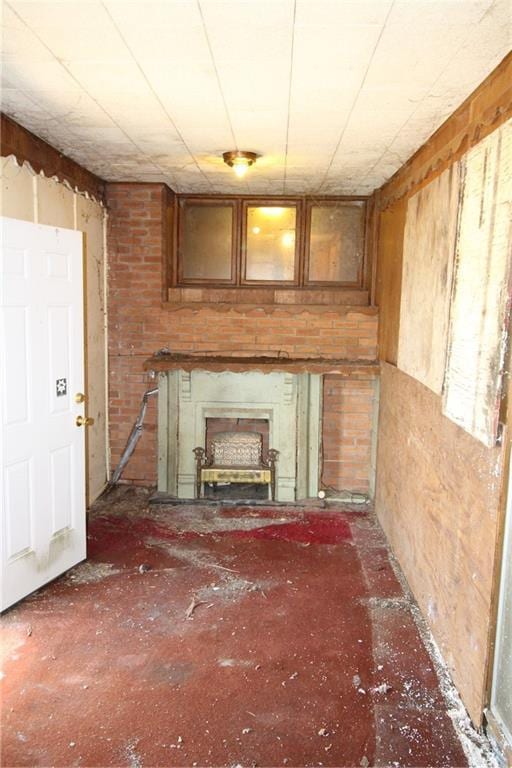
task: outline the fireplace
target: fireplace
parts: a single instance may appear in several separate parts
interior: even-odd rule
[[[206,447],[215,430],[228,431],[234,426],[236,430],[260,431],[263,436],[265,451],[269,446],[279,451],[276,484],[276,500],[281,501],[294,501],[301,498],[316,496],[319,486],[319,467],[322,377],[317,374],[274,371],[267,373],[258,370],[217,372],[208,370],[196,369],[192,370],[171,370],[159,373],[158,460],[158,491],[183,498],[195,498],[195,459],[193,451],[197,446]]]
[[[210,453],[211,442],[215,435],[225,432],[258,432],[262,437],[263,455],[267,457],[269,446],[269,423],[267,419],[210,417],[206,419],[206,452]]]

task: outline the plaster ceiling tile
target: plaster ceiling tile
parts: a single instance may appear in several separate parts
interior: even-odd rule
[[[100,50],[103,59],[117,60],[127,58],[129,54],[111,22],[101,2],[77,0],[70,2],[30,2],[10,0],[10,4],[34,33],[52,52],[58,58],[67,61],[85,59],[96,59]]]
[[[7,88],[2,90],[2,110],[5,114],[18,122],[29,130],[33,131],[36,126],[44,125],[51,117],[45,110],[30,98],[28,94],[18,89]]]
[[[90,93],[97,97],[98,95],[125,94],[133,99],[148,93],[148,85],[138,67],[133,60],[111,60],[99,58],[92,60],[72,60],[69,64],[69,69],[78,82]]]
[[[318,61],[312,61],[309,68],[301,62],[294,65],[292,81],[291,109],[298,112],[311,111],[321,109],[335,110],[346,105],[351,105],[359,90],[364,74],[364,67],[357,66],[353,63],[338,67],[336,71],[328,70]]]
[[[15,83],[18,87],[30,90],[42,90],[47,89],[73,91],[80,91],[80,86],[59,62],[54,59],[39,61],[13,55],[3,62],[2,70],[11,83]]]
[[[211,118],[215,125],[224,124],[225,130],[229,132],[229,124],[215,74],[212,68],[194,64],[188,70],[185,78],[183,68],[176,68],[169,70],[165,70],[156,62],[152,60],[145,63],[145,71],[152,88],[165,108],[179,127],[185,131],[185,125],[191,123],[202,126],[204,134],[204,115],[208,114],[208,122]]]
[[[293,0],[259,0],[256,7],[253,3],[234,0],[201,0],[200,5],[208,36],[217,66],[224,64],[238,64],[244,62],[253,62],[254,64],[275,66],[283,60],[289,62],[290,58],[293,24]]]
[[[159,172],[145,171],[139,171],[137,176],[140,181],[145,182],[161,182],[168,183],[169,177],[166,173]]]
[[[102,147],[115,145],[125,146],[131,154],[133,151],[133,147],[128,141],[125,135],[116,125],[112,124],[108,126],[101,127],[102,141]],[[74,127],[74,133],[85,141],[94,143],[97,137],[98,131],[97,127],[83,126],[78,125]]]
[[[286,111],[264,110],[237,110],[232,110],[231,119],[239,147],[248,150],[256,151],[259,155],[269,151],[276,151],[283,152],[285,143],[287,120]]]
[[[345,123],[349,113],[345,113],[337,115],[336,119],[331,122],[323,119],[321,113],[312,116],[308,126],[305,115],[301,120],[297,120],[294,116],[291,117],[290,122],[288,145],[289,152],[304,152],[309,153],[313,151],[319,151],[331,155],[338,141],[340,129],[339,126]]]
[[[233,149],[233,139],[223,120],[212,120],[207,138],[199,124],[189,118],[183,119],[180,115],[179,120],[180,129],[181,133],[185,138],[187,146],[192,153],[197,156],[201,156],[206,161],[210,162],[215,161],[222,162],[222,156],[223,152]]]
[[[142,64],[149,59],[159,62],[161,67],[171,65],[181,67],[200,60],[204,63],[211,60],[200,14],[196,2],[153,2],[147,3],[110,0],[105,5],[116,25],[133,53]]]
[[[95,139],[98,140],[98,131],[112,125],[112,121],[98,105],[83,91],[45,90],[26,91],[27,95],[37,103],[52,116],[53,120],[56,124],[62,123],[67,125],[71,128],[75,126],[83,126],[94,127],[96,131]]]
[[[310,27],[297,25],[294,41],[294,71],[297,66],[299,72],[306,74],[308,70],[316,72],[322,70],[325,76],[337,79],[343,76],[343,72],[352,68],[359,71],[363,74],[377,42],[381,29],[381,25],[363,25],[349,22],[348,24],[329,23],[321,26],[315,25]]]
[[[252,110],[256,111],[272,109],[279,109],[283,112],[287,112],[290,67],[288,63],[276,63],[274,69],[266,63],[260,66],[251,62],[240,63],[235,67],[231,66],[219,66],[219,72],[222,88],[230,113],[236,110]]]
[[[374,57],[364,87],[371,89],[392,84],[396,88],[402,88],[408,95],[424,93],[438,77],[453,57],[457,50],[467,38],[471,31],[473,14],[469,14],[457,25],[450,24],[450,19],[438,11],[436,15],[427,12],[419,25],[416,16],[411,15],[411,7],[402,4],[394,9],[392,20],[387,26]],[[467,7],[473,5],[468,2]]]
[[[8,5],[3,4],[2,9],[2,36],[1,55],[3,61],[11,57],[18,57],[25,60],[44,61],[53,60],[53,55],[37,38],[18,15],[12,11]]]
[[[359,95],[353,109],[354,120],[365,119],[368,115],[373,113],[376,117],[382,116],[383,122],[389,119],[402,120],[413,111],[416,106],[425,96],[427,92],[424,87],[412,82],[408,87],[389,83],[382,86],[366,86]]]
[[[432,88],[430,92],[438,98],[448,90],[451,96],[462,93],[466,96],[489,74],[510,51],[512,44],[512,14],[509,0],[496,0],[479,25],[472,28],[470,34]],[[459,97],[459,103],[463,100]]]
[[[360,24],[365,26],[370,25],[381,26],[385,20],[393,0],[350,0],[314,0],[297,0],[297,26],[305,26],[309,28],[327,25],[341,28],[346,25]]]
[[[190,156],[182,142],[177,139],[168,131],[164,131],[152,134],[143,134],[136,131],[130,131],[128,135],[146,155],[163,155],[169,158],[175,158],[176,163],[182,163],[184,158],[189,162]]]
[[[343,136],[338,152],[341,156],[348,151],[352,151],[356,148],[361,151],[368,147],[387,146],[389,142],[393,141],[401,129],[410,112],[406,113],[406,117],[384,114],[378,111],[360,113],[357,117],[351,119]]]

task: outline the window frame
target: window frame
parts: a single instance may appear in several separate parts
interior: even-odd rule
[[[363,286],[366,263],[366,254],[368,231],[368,209],[367,200],[353,198],[355,199],[344,199],[307,200],[306,205],[305,240],[304,269],[304,274],[303,283],[305,287],[311,288],[317,286],[321,288],[325,287],[358,289]],[[361,261],[358,268],[357,281],[321,281],[309,279],[309,272],[311,260],[311,242],[312,214],[313,208],[323,208],[336,207],[343,203],[347,204],[363,202],[362,211],[362,248]]]
[[[368,256],[372,241],[371,220],[371,197],[362,195],[340,196],[282,196],[235,195],[184,193],[175,197],[176,223],[173,235],[172,276],[168,288],[236,289],[249,292],[253,289],[321,291],[368,290]],[[308,277],[310,256],[311,212],[314,207],[338,206],[342,203],[362,202],[363,251],[358,273],[358,280],[354,282],[320,281],[310,281]],[[247,260],[247,208],[252,207],[283,207],[294,206],[296,210],[296,230],[294,279],[285,281],[247,280],[245,276]],[[184,229],[184,218],[187,205],[222,206],[232,206],[231,279],[183,278],[182,248]]]
[[[238,282],[239,258],[238,260],[239,248],[238,235],[239,201],[234,198],[211,198],[187,196],[178,198],[177,205],[177,237],[175,249],[176,257],[175,273],[177,286],[202,286],[206,285],[219,286],[236,286]],[[232,211],[231,244],[231,278],[185,278],[183,274],[183,254],[185,211],[187,207],[192,205],[203,207],[230,207]]]
[[[240,286],[250,286],[257,287],[266,286],[275,288],[280,286],[285,287],[299,287],[301,278],[303,214],[301,200],[291,198],[273,199],[264,200],[256,198],[247,198],[242,201],[241,216],[240,282]],[[253,280],[246,278],[247,262],[247,224],[248,210],[252,207],[279,207],[284,208],[295,207],[295,240],[294,263],[294,276],[292,280],[273,281],[269,280]]]

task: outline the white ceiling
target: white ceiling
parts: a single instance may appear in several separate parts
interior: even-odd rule
[[[370,192],[393,174],[501,60],[511,48],[511,0],[104,0],[63,0],[59,2],[12,0],[3,3],[3,62],[2,111],[105,180],[165,181],[178,192],[232,192],[274,194],[345,194]],[[222,164],[221,152],[235,148],[256,151],[262,156],[243,182]]]

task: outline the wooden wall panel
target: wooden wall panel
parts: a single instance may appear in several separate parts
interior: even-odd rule
[[[444,402],[444,413],[489,447],[494,445],[497,435],[511,293],[510,282],[510,256],[512,241],[512,120],[474,147],[464,158],[464,171],[457,252],[457,262],[450,322],[450,332]]]
[[[501,467],[501,449],[489,450],[441,414],[440,398],[421,384],[392,366],[382,363],[376,504],[379,518],[414,594],[430,626],[474,723],[481,722],[488,653],[488,639]]]
[[[437,393],[442,393],[444,377],[457,222],[459,187],[459,163],[455,164],[408,200],[404,239],[403,265],[398,354],[398,367]]]
[[[88,405],[88,414],[95,419],[94,425],[86,430],[87,452],[88,493],[90,501],[96,499],[104,489],[106,481],[106,447],[107,425],[106,392],[106,318],[105,291],[106,269],[104,241],[105,210],[95,202],[81,195],[76,195],[76,228],[83,233],[86,274],[86,361]]]
[[[406,211],[406,201],[402,200],[390,207],[380,215],[377,251],[377,260],[375,294],[375,303],[379,308],[379,358],[396,365],[397,359],[400,316],[400,307],[402,272],[403,239]]]
[[[503,449],[486,447],[441,415],[441,398],[407,375],[383,363],[378,445],[376,511],[440,646],[464,701],[475,723],[481,725],[483,709],[487,702],[490,644],[493,634],[494,599],[496,594],[497,540],[503,514],[503,474],[502,469]],[[380,213],[380,240],[378,253],[376,302],[381,310],[380,352],[382,360],[395,364],[399,327],[399,308],[401,289],[401,257],[407,199],[442,173],[472,147],[504,123],[512,114],[512,57],[511,53],[454,114],[377,193]]]

